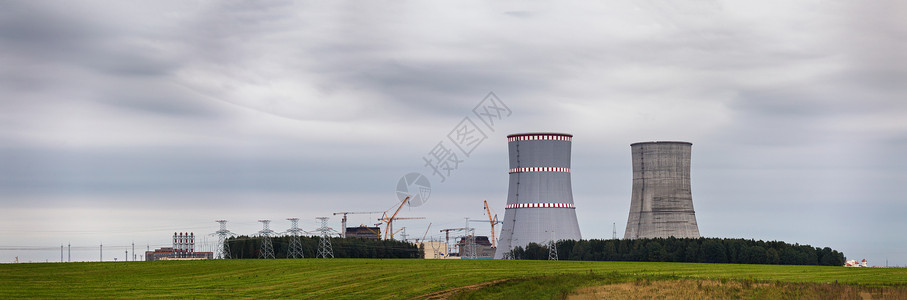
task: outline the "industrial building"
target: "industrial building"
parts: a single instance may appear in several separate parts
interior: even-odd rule
[[[632,164],[633,169],[631,203],[624,239],[675,237],[680,238],[700,238],[699,232],[692,201],[690,181],[691,143],[678,141],[654,141],[631,144]]]
[[[426,259],[446,259],[451,258],[449,254],[449,247],[447,243],[443,242],[422,242],[417,244],[422,250],[424,255],[422,256]]]
[[[487,236],[476,236],[473,245],[475,248],[475,253],[470,253],[469,247],[471,247],[467,237],[461,237],[457,244],[460,258],[485,259],[490,259],[494,257],[496,250]]]
[[[524,133],[508,135],[509,165],[509,189],[502,230],[494,258],[498,259],[505,258],[515,246],[524,247],[530,243],[544,244],[550,241],[567,240],[580,240],[581,236],[578,224],[573,200],[570,171],[571,150],[573,135],[561,133]]]
[[[381,232],[380,227],[374,227],[361,226],[357,227],[346,227],[345,237],[361,238],[379,240],[381,236]]]
[[[213,252],[195,252],[195,238],[194,233],[177,233],[175,232],[173,236],[173,247],[165,247],[145,252],[145,260],[148,261],[166,260],[183,259],[213,259]]]

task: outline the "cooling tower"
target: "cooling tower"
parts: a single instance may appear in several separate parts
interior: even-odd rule
[[[624,239],[649,238],[665,238],[673,236],[680,238],[700,238],[692,201],[690,182],[691,142],[658,141],[656,142],[643,142],[631,144],[633,175],[631,205]]]
[[[509,189],[502,230],[495,256],[500,259],[513,248],[519,246],[523,247],[532,242],[543,244],[551,240],[577,240],[581,239],[573,202],[570,169],[572,135],[557,133],[526,133],[508,135],[509,161]]]

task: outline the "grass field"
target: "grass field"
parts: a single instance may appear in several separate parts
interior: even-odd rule
[[[767,283],[826,283],[867,287],[907,287],[907,269],[857,268],[806,266],[618,262],[542,261],[375,259],[299,259],[253,260],[234,260],[80,263],[0,264],[0,298],[7,299],[22,297],[39,298],[89,298],[167,297],[190,298],[325,298],[413,298],[469,286],[482,286],[481,293],[440,294],[445,297],[483,298],[484,292],[502,291],[506,293],[520,291],[526,299],[561,297],[565,291],[609,283],[672,280],[725,281]],[[544,287],[533,291],[533,286]]]

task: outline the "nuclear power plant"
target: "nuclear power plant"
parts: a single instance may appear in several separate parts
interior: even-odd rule
[[[502,231],[494,258],[505,258],[512,248],[519,246],[524,247],[530,243],[544,244],[550,241],[567,240],[580,240],[581,236],[576,216],[572,193],[570,170],[572,135],[560,133],[526,133],[508,135],[509,163],[509,189]]]
[[[633,175],[632,184],[631,205],[624,239],[676,237],[681,238],[699,238],[700,236],[693,206],[691,193],[690,176],[691,149],[692,143],[676,141],[635,142],[631,146]]]

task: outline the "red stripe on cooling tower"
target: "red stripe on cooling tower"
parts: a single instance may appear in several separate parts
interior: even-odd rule
[[[506,209],[525,208],[566,208],[575,209],[574,204],[566,203],[520,203],[518,204],[510,204],[505,207]]]
[[[544,140],[567,141],[572,141],[572,137],[568,136],[560,135],[556,135],[540,134],[538,135],[523,135],[508,137],[508,142],[521,141],[531,141]]]
[[[509,169],[509,173],[514,173],[535,172],[561,172],[570,173],[570,168],[554,167],[526,167],[522,168],[513,168]]]

